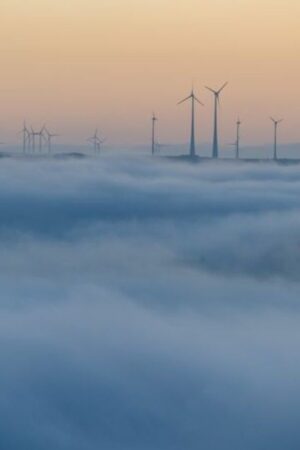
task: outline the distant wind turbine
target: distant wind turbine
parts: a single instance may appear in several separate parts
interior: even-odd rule
[[[25,120],[23,123],[23,128],[20,132],[19,134],[21,134],[22,132],[23,138],[23,152],[25,153],[28,147],[28,149],[30,149],[30,145],[31,137],[30,132],[27,127],[26,124]]]
[[[97,149],[98,137],[98,129],[96,129],[95,132],[95,134],[91,137],[87,139],[87,141],[93,144],[95,152]]]
[[[283,120],[284,119],[276,120],[272,117],[270,117],[270,118],[274,125],[274,146],[273,159],[276,160],[277,160],[277,142],[278,130],[278,126]]]
[[[212,157],[216,159],[217,158],[219,157],[219,153],[218,134],[218,109],[220,102],[220,94],[223,90],[228,84],[228,82],[227,82],[218,90],[211,89],[211,88],[206,86],[206,90],[207,89],[214,94],[214,123],[213,140]]]
[[[101,148],[101,145],[105,143],[106,141],[106,139],[103,139],[101,140],[98,135],[98,129],[96,129],[95,134],[91,137],[87,139],[87,141],[93,144],[95,152],[100,152]]]
[[[190,147],[190,158],[194,158],[196,154],[195,133],[195,101],[201,105],[204,106],[202,102],[196,97],[194,93],[194,89],[192,89],[191,94],[186,98],[179,102],[178,105],[179,105],[185,102],[190,99],[192,100],[191,104],[192,108],[191,113],[191,128]]]
[[[34,127],[31,127],[30,140],[31,138],[32,148],[33,152],[35,152],[36,146],[36,137],[39,137],[40,136],[40,132],[35,131],[33,128]]]
[[[56,137],[59,137],[59,135],[57,134],[50,133],[46,127],[45,126],[44,131],[46,135],[47,144],[48,148],[48,150],[49,154],[52,150],[52,139]]]
[[[156,145],[156,133],[155,135],[156,129],[156,123],[158,120],[155,114],[156,113],[153,113],[152,118],[152,151],[152,155],[156,154],[155,153]]]
[[[44,124],[43,127],[41,129],[38,134],[39,138],[39,151],[42,152],[43,146],[43,139],[45,139],[45,135],[44,134],[46,127]]]

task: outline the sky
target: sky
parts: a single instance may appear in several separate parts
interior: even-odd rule
[[[176,103],[188,94],[193,82],[198,96],[206,105],[197,111],[197,137],[202,143],[211,140],[212,116],[212,97],[203,85],[217,87],[228,80],[229,84],[222,97],[221,120],[222,143],[232,142],[234,134],[234,124],[239,114],[243,122],[243,139],[248,145],[271,142],[272,130],[268,117],[272,115],[285,118],[280,139],[285,142],[300,142],[298,122],[300,110],[297,86],[300,74],[300,32],[298,24],[300,5],[298,0],[134,0],[28,0],[2,0],[0,8],[0,57],[1,63],[0,86],[0,138],[8,142],[15,142],[24,117],[36,128],[45,122],[55,131],[62,135],[61,141],[77,143],[85,139],[98,126],[113,145],[132,145],[149,142],[150,115],[154,109],[160,118],[159,129],[160,140],[164,142],[185,142],[188,138],[188,105],[177,107]]]
[[[77,160],[2,158],[0,166],[0,348],[1,354],[0,389],[0,448],[14,450],[100,450],[170,450],[191,449],[298,450],[300,445],[299,419],[300,399],[300,304],[300,175],[298,166],[280,166],[271,162],[263,164],[204,163],[200,165],[182,164],[131,155],[111,154]]]

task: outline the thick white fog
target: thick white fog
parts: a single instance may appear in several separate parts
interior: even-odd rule
[[[196,165],[124,155],[76,160],[25,160],[2,159],[0,163],[0,343],[1,347],[0,394],[0,447],[6,450],[174,450],[178,449],[245,450],[298,450],[300,446],[299,418],[300,394],[300,166],[283,167],[272,163],[205,163]]]

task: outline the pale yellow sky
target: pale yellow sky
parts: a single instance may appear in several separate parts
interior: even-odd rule
[[[205,84],[215,87],[229,80],[229,85],[222,98],[221,129],[223,143],[232,140],[235,117],[239,114],[244,122],[243,134],[246,143],[265,142],[271,140],[269,114],[286,118],[282,131],[282,139],[286,141],[300,141],[299,121],[300,113],[300,97],[298,91],[298,81],[300,77],[300,0],[72,0],[2,0],[0,7],[0,56],[1,60],[0,87],[0,140],[16,140],[15,133],[24,117],[36,127],[44,122],[64,136],[64,141],[75,142],[85,137],[98,125],[113,144],[145,143],[149,136],[149,118],[153,109],[160,116],[160,140],[176,142],[188,140],[188,106],[177,107],[176,102],[188,94],[193,80],[198,95],[206,105],[198,113],[198,139],[207,142],[211,135],[212,97],[204,89]]]

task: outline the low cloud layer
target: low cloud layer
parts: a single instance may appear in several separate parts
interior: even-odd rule
[[[135,449],[160,450],[189,448],[261,450],[266,448],[295,450],[299,448],[298,413],[300,406],[299,309],[300,287],[300,173],[298,167],[281,167],[274,164],[223,164],[205,163],[195,166],[162,160],[125,156],[73,161],[29,161],[2,160],[0,167],[0,277],[1,289],[0,343],[1,347],[0,444],[4,449],[57,450]]]

